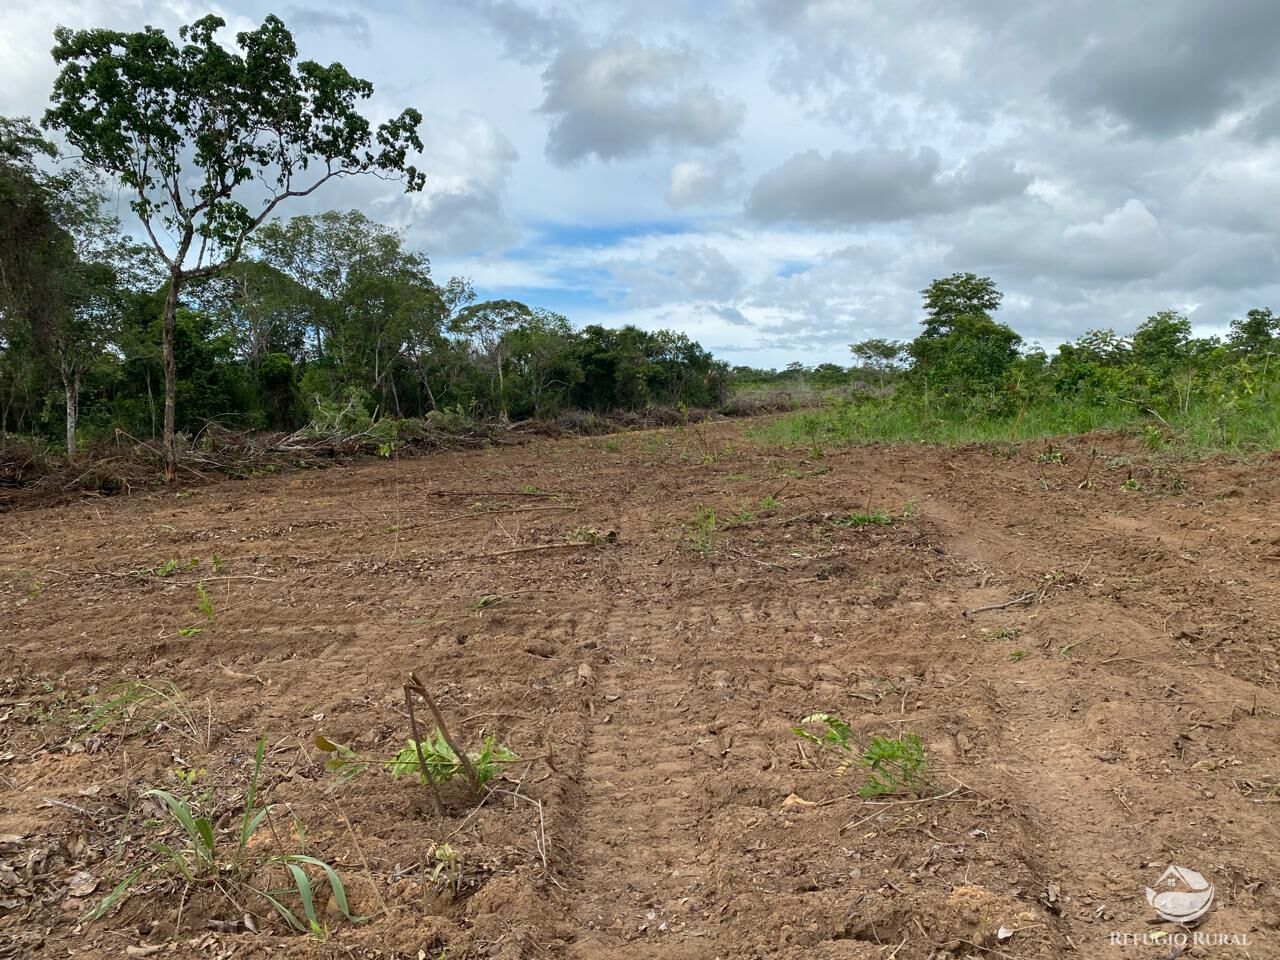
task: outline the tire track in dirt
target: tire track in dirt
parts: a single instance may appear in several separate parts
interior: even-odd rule
[[[1056,569],[1070,574],[1063,587],[1049,586],[1040,602],[981,617],[972,625],[1020,630],[1018,645],[1035,658],[1017,666],[1000,662],[1005,652],[998,644],[978,643],[979,661],[1003,704],[1006,722],[993,730],[984,757],[1006,781],[1005,794],[1043,838],[1036,857],[1045,887],[1060,888],[1062,922],[1083,950],[1116,929],[1145,924],[1149,916],[1140,885],[1153,881],[1167,862],[1184,862],[1221,876],[1233,874],[1229,863],[1255,828],[1274,835],[1254,812],[1205,788],[1176,751],[1189,740],[1203,741],[1196,728],[1221,726],[1196,720],[1205,709],[1186,709],[1170,691],[1196,701],[1195,687],[1208,683],[1245,705],[1261,690],[1256,684],[1189,665],[1168,622],[1247,607],[1231,580],[1169,590],[1164,618],[1147,613],[1147,597],[1162,594],[1161,575],[1177,558],[1175,530],[1148,515],[1141,530],[1107,536],[1081,523],[1082,507],[1075,497],[1049,501],[1031,517],[1010,501],[985,501],[978,517],[963,488],[934,490],[927,510],[949,528],[953,546],[996,572],[1011,596]],[[1164,761],[1140,763],[1142,740],[1169,729]],[[1001,557],[1032,552],[1038,568],[999,571]],[[1240,817],[1254,826],[1212,835],[1226,805],[1228,824]],[[965,606],[989,603],[990,589],[966,591]],[[1223,903],[1213,922],[1233,924],[1231,906]]]
[[[708,925],[697,911],[703,905],[711,854],[704,848],[702,824],[708,801],[691,732],[706,722],[696,689],[697,664],[689,659],[696,647],[683,631],[673,631],[671,621],[647,615],[644,593],[614,591],[610,604],[585,625],[593,661],[579,672],[582,715],[588,731],[582,749],[577,808],[571,816],[573,835],[565,837],[574,874],[570,922],[575,931],[566,956],[588,960],[653,956],[656,949],[669,958],[705,957],[710,946]],[[636,546],[653,531],[651,511],[628,512],[635,484],[629,477],[615,501],[615,528],[620,531],[624,551],[631,536]]]

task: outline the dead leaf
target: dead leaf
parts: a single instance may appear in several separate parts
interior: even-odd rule
[[[782,808],[799,807],[814,807],[818,805],[817,803],[803,798],[794,793],[790,793],[784,800],[782,804]]]
[[[146,945],[142,946],[126,946],[126,956],[132,958],[143,958],[153,956],[161,952],[165,949],[164,945]]]
[[[73,897],[80,898],[88,896],[97,888],[99,880],[87,871],[78,871],[69,878],[68,894]]]

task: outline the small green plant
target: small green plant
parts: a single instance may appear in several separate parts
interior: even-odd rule
[[[466,772],[462,763],[438,728],[420,743],[410,739],[396,755],[382,764],[395,779],[408,775],[417,777],[425,785],[423,766],[426,774],[434,784],[445,783]],[[497,773],[497,764],[518,760],[517,756],[507,748],[496,743],[493,735],[484,738],[480,752],[467,754],[476,777],[475,787],[480,788]],[[421,749],[422,765],[418,762]]]
[[[733,524],[748,523],[756,519],[756,515],[751,511],[745,508],[727,519],[727,523]]]
[[[150,573],[158,578],[166,578],[178,570],[180,562],[176,559],[170,559],[165,561],[156,567],[150,569]]]
[[[994,641],[1003,641],[1016,639],[1020,633],[1019,627],[1005,626],[989,630],[985,630],[981,631],[983,639]]]
[[[191,626],[187,627],[180,627],[177,631],[179,637],[186,638],[190,638],[198,635],[203,632],[203,628],[198,626]]]
[[[894,517],[886,512],[877,509],[866,512],[853,512],[833,521],[835,525],[847,528],[857,528],[874,525],[882,525],[886,526],[894,524]]]
[[[856,735],[848,723],[832,713],[816,713],[801,719],[801,725],[792,728],[795,735],[827,749],[833,749],[844,755],[837,772],[842,774],[852,767],[860,767],[866,771],[866,780],[857,792],[860,797],[869,798],[910,792],[924,797],[937,792],[927,775],[927,763],[922,745],[916,733],[907,733],[894,737],[875,735],[865,741]],[[804,724],[821,726],[821,732],[815,733],[805,729]]]
[[[218,553],[212,553],[211,562],[211,566],[214,573],[218,574],[222,573],[225,568],[224,562]]]
[[[759,500],[757,508],[760,512],[767,512],[778,508],[781,504],[773,495],[766,495]]]
[[[714,551],[718,533],[716,511],[712,507],[697,505],[694,523],[685,526],[685,538],[689,545],[705,557],[709,557]]]
[[[530,484],[524,484],[521,488],[522,493],[530,495],[536,495],[544,492],[537,486]]]
[[[215,609],[212,601],[208,595],[203,583],[196,583],[197,609],[208,621],[212,622],[215,618]]]
[[[473,607],[478,610],[485,609],[499,605],[507,601],[509,598],[505,596],[496,594],[484,594],[478,598]]]
[[[1043,464],[1063,464],[1065,461],[1065,457],[1061,449],[1055,447],[1050,443],[1046,442],[1045,447],[1035,456],[1035,462]]]
[[[432,884],[439,889],[452,888],[454,895],[460,894],[462,885],[462,872],[460,859],[455,849],[449,843],[440,843],[433,848],[430,855],[435,864],[431,871],[430,877]]]
[[[89,714],[79,728],[79,738],[102,732],[118,725],[123,728],[123,734],[127,735],[131,727],[139,729],[167,728],[202,746],[208,746],[208,727],[201,725],[193,707],[179,688],[171,681],[163,679],[130,681],[112,690],[105,701],[87,704]]]
[[[161,789],[149,789],[142,796],[158,801],[167,817],[158,820],[159,827],[177,828],[177,841],[150,843],[153,859],[128,873],[83,919],[91,922],[107,914],[127,896],[129,890],[141,878],[145,880],[174,873],[189,886],[209,886],[221,892],[231,903],[239,905],[234,892],[246,891],[262,897],[293,930],[320,936],[325,930],[316,911],[313,882],[307,868],[318,870],[341,914],[354,923],[367,918],[351,914],[342,880],[336,870],[323,860],[303,854],[254,855],[249,843],[269,818],[270,805],[256,806],[258,784],[265,753],[265,737],[258,740],[250,778],[240,811],[238,830],[228,836],[228,827],[219,828],[211,812],[212,800],[202,804]],[[292,882],[292,889],[269,890],[256,887],[258,874],[280,869]],[[303,919],[284,901],[289,895],[296,895],[303,912]]]
[[[1140,481],[1136,478],[1130,477],[1123,482],[1120,487],[1121,491],[1132,492],[1139,491],[1142,489]]]
[[[1008,659],[1013,662],[1018,662],[1026,658],[1028,654],[1026,650],[1016,649],[1009,653]]]

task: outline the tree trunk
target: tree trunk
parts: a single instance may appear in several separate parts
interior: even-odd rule
[[[165,458],[165,476],[168,483],[175,484],[178,455],[175,428],[176,394],[176,367],[174,349],[177,301],[180,277],[177,271],[172,271],[170,277],[164,309],[162,332],[162,362],[165,380],[164,393],[163,447]]]
[[[79,369],[64,362],[61,369],[66,399],[66,441],[68,462],[74,461],[76,453],[76,441],[78,414],[78,400],[80,385],[80,374]]]

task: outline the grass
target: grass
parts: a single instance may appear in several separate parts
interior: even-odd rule
[[[1185,410],[1155,411],[1156,415],[1135,404],[1122,403],[1106,406],[1089,406],[1078,403],[1045,403],[1025,407],[1020,413],[1008,416],[968,416],[928,412],[918,403],[890,399],[835,403],[827,407],[784,415],[748,431],[757,443],[787,446],[805,446],[817,457],[824,447],[877,443],[925,443],[947,445],[970,443],[1003,444],[1099,431],[1128,432],[1143,438],[1147,445],[1194,458],[1221,453],[1240,458],[1280,448],[1280,404],[1263,402],[1226,406],[1204,402],[1189,404]],[[1047,462],[1058,462],[1049,446]]]
[[[316,909],[312,871],[318,871],[320,883],[326,883],[341,914],[354,923],[365,919],[351,913],[341,877],[330,863],[302,853],[261,854],[250,849],[251,841],[270,820],[271,805],[257,806],[258,785],[265,753],[265,738],[258,739],[253,766],[241,806],[228,817],[214,818],[212,796],[197,801],[159,788],[144,791],[143,796],[158,803],[164,816],[154,822],[167,838],[150,842],[148,859],[128,872],[83,919],[89,921],[102,918],[127,898],[130,888],[171,874],[189,887],[206,886],[221,892],[234,907],[247,893],[259,896],[293,929],[322,939],[327,932]],[[258,886],[260,876],[274,871],[288,878],[292,888],[272,891]],[[296,896],[302,918],[285,900]]]
[[[916,734],[907,732],[895,737],[875,735],[867,739],[857,736],[846,721],[831,713],[816,713],[801,719],[801,725],[792,728],[795,735],[825,749],[834,750],[843,757],[838,772],[842,774],[853,766],[865,770],[865,779],[857,794],[863,799],[909,793],[924,797],[936,794],[937,790],[928,778],[928,766],[921,741]],[[805,729],[805,725],[820,727],[818,734]]]

